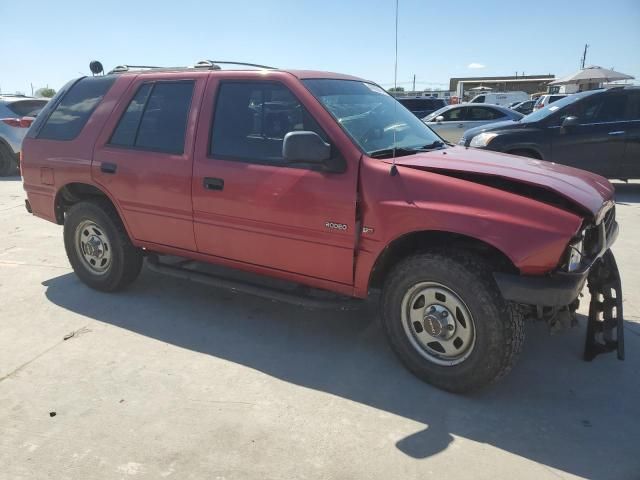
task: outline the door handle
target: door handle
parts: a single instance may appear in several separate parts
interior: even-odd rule
[[[458,127],[459,128],[463,128],[464,124],[461,123],[457,125]]]
[[[626,132],[624,131],[613,131],[608,133],[609,136],[615,136],[622,135]]]
[[[224,186],[224,180],[219,178],[204,177],[203,181],[203,185],[205,189],[210,190],[223,190]]]
[[[113,163],[106,162],[102,162],[100,168],[100,170],[104,173],[111,174],[115,174],[117,170],[117,164]]]

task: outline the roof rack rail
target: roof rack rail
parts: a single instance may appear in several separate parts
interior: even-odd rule
[[[227,61],[209,60],[204,60],[197,62],[194,66],[194,68],[204,68],[208,69],[217,70],[222,69],[218,64],[234,65],[256,67],[254,68],[274,70],[278,68],[274,67],[257,64],[242,62]]]
[[[134,65],[119,65],[115,67],[109,72],[109,74],[114,73],[119,73],[126,72],[132,69],[154,69],[163,68],[161,67],[156,66]]]

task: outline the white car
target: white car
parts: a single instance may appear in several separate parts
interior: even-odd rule
[[[526,92],[520,91],[512,91],[514,92],[494,93],[485,93],[478,95],[471,100],[470,103],[481,103],[508,106],[515,102],[521,102],[529,100],[529,96]]]
[[[423,119],[426,124],[442,138],[451,143],[457,143],[463,135],[466,130],[490,123],[504,121],[517,121],[521,119],[523,115],[513,110],[503,107],[495,105],[480,105],[468,103],[444,107],[432,113]]]

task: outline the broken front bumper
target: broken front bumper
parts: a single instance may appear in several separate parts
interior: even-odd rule
[[[550,307],[557,308],[569,306],[575,302],[586,283],[591,295],[584,358],[589,361],[599,354],[616,350],[619,360],[624,359],[624,344],[622,292],[620,275],[614,256],[609,247],[613,244],[618,234],[618,224],[614,222],[607,229],[602,225],[602,247],[597,255],[584,265],[579,272],[569,272],[557,271],[545,276],[527,276],[499,273],[494,273],[494,277],[504,299],[516,303],[541,307]]]

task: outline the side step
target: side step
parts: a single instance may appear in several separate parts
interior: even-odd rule
[[[259,281],[246,281],[240,278],[234,279],[221,275],[217,272],[213,273],[202,271],[203,266],[206,270],[206,264],[176,257],[165,257],[179,261],[169,262],[161,261],[157,255],[148,255],[146,259],[147,268],[158,273],[166,274],[182,279],[209,285],[236,293],[244,293],[271,300],[311,309],[327,309],[354,310],[362,307],[365,302],[360,299],[342,296],[321,290],[311,288],[287,282],[273,281],[289,286],[289,288],[275,288],[271,286],[259,284]],[[255,279],[260,278],[263,284],[268,278],[248,274]],[[234,271],[234,276],[239,277],[238,273]]]

